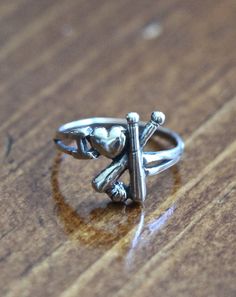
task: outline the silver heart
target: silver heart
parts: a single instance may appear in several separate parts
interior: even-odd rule
[[[92,147],[98,151],[101,154],[107,157],[112,159],[119,155],[122,151],[125,145],[126,139],[126,135],[124,134],[125,130],[125,128],[121,126],[115,126],[108,130],[103,127],[95,128],[92,135],[91,136],[91,143]]]

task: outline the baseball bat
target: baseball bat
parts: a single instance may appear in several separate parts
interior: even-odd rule
[[[119,157],[112,161],[110,165],[109,165],[93,179],[92,184],[92,185],[96,191],[101,192],[105,192],[122,174],[127,168],[129,159],[128,157],[128,153],[124,153],[124,154],[119,156]],[[140,145],[141,149],[142,149],[150,138],[155,132],[159,126],[163,124],[165,120],[165,115],[161,112],[155,111],[157,112],[153,112],[151,116],[151,120],[146,124],[142,133],[140,137]]]
[[[139,114],[132,112],[127,114],[127,126],[129,134],[129,144],[130,148],[129,155],[129,161],[130,183],[130,190],[131,198],[135,201],[144,202],[146,195],[146,181],[145,183],[146,176],[144,170],[142,153],[140,145],[139,132]]]

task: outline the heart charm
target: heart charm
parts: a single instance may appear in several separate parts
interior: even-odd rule
[[[126,129],[121,126],[115,126],[108,130],[103,127],[95,128],[92,135],[91,134],[91,139],[90,139],[92,147],[97,150],[100,154],[112,159],[119,155],[122,151],[125,145],[126,139],[126,135],[124,134],[125,130]]]

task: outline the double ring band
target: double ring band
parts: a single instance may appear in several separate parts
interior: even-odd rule
[[[184,144],[180,136],[176,133],[166,128],[160,127],[164,123],[165,117],[162,112],[153,112],[150,121],[146,123],[139,121],[139,114],[132,112],[127,114],[126,119],[106,118],[92,118],[75,121],[62,125],[57,131],[54,140],[57,148],[61,151],[72,156],[77,159],[97,159],[102,155],[112,160],[110,164],[104,169],[93,179],[92,184],[93,188],[98,192],[105,193],[114,201],[124,202],[128,199],[132,199],[133,201],[143,203],[146,197],[146,177],[157,174],[172,166],[178,162],[184,150]],[[153,152],[144,152],[143,150],[150,137],[157,135],[172,143],[174,147],[169,149]],[[130,184],[126,185],[118,179],[128,168],[130,176]],[[73,146],[67,144],[69,141],[73,141],[77,144]]]

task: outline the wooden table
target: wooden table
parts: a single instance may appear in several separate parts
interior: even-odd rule
[[[1,139],[0,204],[1,239],[0,244],[0,295],[9,297],[36,296],[76,297],[141,296],[236,296],[236,106],[236,0],[230,0],[112,0],[39,0],[0,0],[0,131]],[[143,120],[148,120],[152,110],[162,110],[167,116],[166,126],[175,130],[183,136],[186,146],[184,157],[178,166],[148,180],[148,196],[144,209],[114,205],[103,195],[95,194],[90,186],[90,182],[95,173],[107,164],[107,160],[93,161],[79,161],[56,154],[52,140],[55,129],[62,123],[76,119],[94,116],[124,117],[128,111],[138,111]]]

